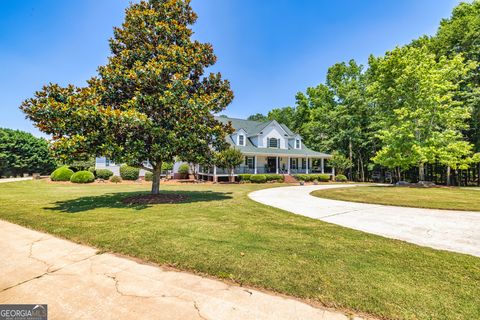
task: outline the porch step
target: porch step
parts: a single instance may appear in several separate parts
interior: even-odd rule
[[[296,178],[291,175],[287,174],[284,174],[284,182],[287,183],[296,183],[298,182]]]

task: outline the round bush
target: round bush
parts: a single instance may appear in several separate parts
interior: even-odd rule
[[[71,176],[70,181],[73,183],[89,183],[94,182],[95,178],[94,174],[92,172],[88,171],[78,171]]]
[[[141,171],[137,168],[126,165],[122,165],[120,168],[120,175],[123,180],[137,180],[139,177],[139,171]]]
[[[251,175],[250,180],[253,183],[265,183],[267,180],[266,176],[262,174],[257,174],[259,175]]]
[[[96,172],[96,177],[100,179],[107,180],[112,176],[113,176],[113,172],[111,170],[105,169],[97,169]]]
[[[151,172],[146,172],[145,175],[145,181],[152,181],[153,179],[153,173]]]
[[[53,171],[50,177],[52,181],[70,181],[71,176],[75,173],[72,170],[65,166],[63,166]]]
[[[122,178],[119,176],[114,175],[114,177],[113,175],[110,179],[110,182],[115,183],[120,183],[122,182]]]
[[[340,175],[336,175],[335,180],[339,182],[347,182],[347,180],[348,180],[346,176],[342,174],[338,174]]]
[[[181,174],[189,174],[189,165],[187,164],[181,164],[178,169],[178,173]]]
[[[250,181],[250,179],[252,175],[250,174],[240,174],[238,175],[239,181],[244,182]]]

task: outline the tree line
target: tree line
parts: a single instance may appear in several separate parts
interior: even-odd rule
[[[480,141],[480,1],[476,0],[471,3],[461,3],[454,9],[450,18],[442,20],[435,36],[423,36],[404,46],[398,47],[378,57],[371,55],[366,67],[353,60],[334,64],[329,68],[324,83],[297,93],[295,105],[271,110],[267,115],[257,114],[250,116],[250,120],[277,120],[302,135],[305,144],[316,150],[344,155],[350,163],[347,173],[350,179],[364,181],[382,177],[390,177],[394,180],[428,180],[444,183],[466,184],[472,181],[479,181]]]

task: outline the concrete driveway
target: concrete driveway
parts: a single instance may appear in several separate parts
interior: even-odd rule
[[[34,178],[30,177],[23,177],[19,178],[2,178],[0,179],[0,183],[4,183],[15,182],[22,181],[31,180]]]
[[[358,317],[349,317],[340,312],[313,307],[297,300],[230,284],[188,273],[169,270],[153,265],[149,265],[126,258],[107,253],[101,253],[93,248],[77,244],[0,220],[0,304],[48,304],[49,319],[177,319],[181,320],[196,319],[307,319],[336,320],[363,319]]]
[[[342,185],[331,185],[295,186],[265,189],[256,191],[249,194],[250,198],[258,202],[297,214],[362,231],[433,248],[468,254],[480,257],[480,212],[473,212],[411,208],[348,202],[318,198],[310,195],[311,191],[333,188],[344,188],[357,186],[348,184]]]

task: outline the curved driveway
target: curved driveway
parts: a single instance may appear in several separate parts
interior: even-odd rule
[[[480,257],[480,212],[412,208],[350,202],[318,198],[309,194],[313,191],[323,189],[353,187],[357,185],[315,185],[311,186],[296,186],[264,189],[250,193],[249,197],[258,202],[297,214],[358,230],[433,248],[468,254]]]

